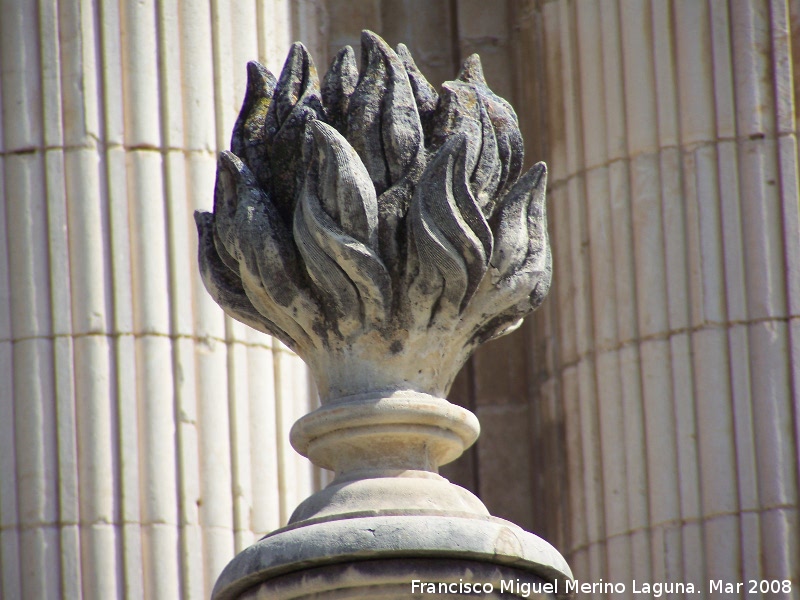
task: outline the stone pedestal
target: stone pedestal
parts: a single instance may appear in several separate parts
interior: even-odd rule
[[[571,571],[562,556],[549,543],[507,521],[492,517],[478,498],[436,474],[440,464],[455,459],[478,437],[478,421],[469,411],[432,396],[411,392],[397,392],[390,394],[365,394],[328,404],[299,420],[292,432],[292,445],[316,464],[336,471],[336,478],[327,488],[311,496],[297,508],[288,526],[271,533],[239,555],[223,571],[214,589],[213,600],[252,598],[331,598],[375,597],[396,598],[422,597],[428,589],[448,597],[457,597],[480,585],[482,597],[506,597],[506,593],[545,598],[566,597]]]
[[[436,474],[440,465],[458,457],[479,435],[478,421],[472,413],[437,397],[413,392],[398,392],[382,394],[365,394],[329,403],[299,420],[292,431],[292,445],[317,465],[336,471],[336,477],[327,488],[311,496],[297,508],[288,526],[271,533],[236,557],[222,573],[214,590],[213,600],[252,598],[341,598],[364,597],[398,598],[421,597],[430,584],[445,597],[456,597],[480,584],[482,597],[499,598],[518,593],[528,597],[566,597],[571,571],[558,551],[542,539],[505,520],[492,517],[476,496]]]
[[[359,597],[404,598],[422,597],[435,586],[437,597],[461,597],[479,585],[482,598],[499,598],[514,595],[536,598],[566,598],[571,572],[561,555],[547,542],[507,521],[488,516],[432,514],[426,515],[365,516],[348,519],[331,518],[288,526],[269,535],[237,556],[223,571],[214,589],[213,600],[295,598],[355,598]]]
[[[331,485],[301,503],[287,525],[235,557],[216,583],[213,599],[383,596],[405,598],[415,594],[414,584],[458,584],[453,596],[463,592],[463,582],[482,585],[482,593],[513,594],[514,583],[537,583],[543,594],[564,595],[571,573],[563,558],[549,544],[513,524],[490,516],[480,499],[438,475],[439,466],[455,459],[478,438],[479,426],[474,414],[443,399],[460,367],[478,345],[512,331],[544,298],[550,286],[551,267],[544,209],[546,166],[540,162],[522,175],[522,141],[514,109],[487,87],[477,54],[467,59],[457,79],[444,84],[440,97],[420,73],[404,45],[393,50],[375,34],[363,32],[361,71],[349,46],[338,53],[320,86],[312,59],[302,44],[295,44],[278,79],[256,62],[248,64],[248,90],[231,139],[231,151],[220,155],[213,213],[197,213],[200,269],[208,291],[232,318],[279,338],[309,363],[323,406],[296,422],[290,435],[294,448],[317,465],[336,472]]]

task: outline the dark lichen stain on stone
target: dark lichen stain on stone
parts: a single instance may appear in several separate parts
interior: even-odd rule
[[[360,74],[351,47],[340,52],[320,86],[311,56],[301,44],[294,44],[279,79],[255,61],[248,65],[248,90],[231,139],[231,151],[220,156],[213,214],[197,214],[200,270],[210,294],[236,319],[280,339],[314,367],[338,361],[320,356],[362,356],[369,364],[387,360],[399,368],[396,378],[441,394],[453,374],[477,345],[501,334],[541,303],[549,287],[551,272],[544,201],[546,181],[543,163],[522,176],[523,144],[517,118],[511,106],[487,87],[477,54],[467,58],[457,79],[443,84],[441,95],[424,78],[404,45],[396,52],[375,34],[364,31]],[[436,344],[446,344],[450,351],[437,357]],[[425,368],[413,373],[425,354]]]

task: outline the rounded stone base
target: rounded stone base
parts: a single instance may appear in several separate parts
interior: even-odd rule
[[[288,522],[299,525],[306,521],[317,521],[321,519],[348,519],[352,517],[371,516],[378,514],[467,514],[489,517],[489,511],[474,494],[436,474],[428,472],[406,471],[395,477],[377,477],[339,483],[337,479],[324,489],[314,494],[300,504]]]
[[[236,600],[262,598],[399,598],[424,597],[428,592],[420,587],[412,588],[414,581],[436,584],[478,583],[492,585],[492,595],[480,594],[490,598],[517,597],[566,598],[567,582],[573,577],[565,560],[549,543],[509,522],[493,517],[483,517],[467,514],[460,516],[437,514],[393,515],[384,514],[344,519],[306,521],[274,532],[236,556],[219,577],[212,596],[213,600]],[[464,597],[463,587],[453,594],[450,588],[435,597]],[[507,588],[518,580],[522,588]],[[509,582],[501,590],[501,582]]]
[[[484,599],[521,598],[540,600],[563,597],[564,583],[546,581],[532,573],[511,567],[473,561],[442,558],[422,559],[392,559],[363,561],[312,568],[280,576],[263,583],[239,596],[240,600],[342,600],[355,598],[404,599],[420,599],[434,597],[438,599],[462,599],[466,596],[476,596]]]

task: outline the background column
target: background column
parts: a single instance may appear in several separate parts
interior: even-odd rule
[[[244,93],[247,60],[260,59],[278,74],[296,28],[310,24],[292,16],[290,1],[215,2],[210,0],[7,2],[0,5],[0,98],[3,114],[0,136],[0,359],[0,596],[7,598],[207,598],[219,572],[235,553],[286,521],[297,503],[313,491],[320,476],[288,446],[288,427],[315,402],[303,364],[282,345],[225,317],[201,286],[197,266],[193,209],[211,208],[217,152],[225,148]]]
[[[538,361],[548,365],[541,400],[533,404],[541,434],[562,438],[568,505],[560,523],[547,519],[560,500],[542,493],[537,519],[545,536],[566,553],[577,578],[592,581],[673,581],[705,586],[708,580],[791,579],[798,590],[798,425],[800,350],[798,344],[800,271],[796,110],[800,4],[796,2],[639,1],[578,2],[555,0],[528,4],[541,28],[526,30],[546,70],[547,148],[555,272],[550,310],[535,314],[533,328],[554,332]]]

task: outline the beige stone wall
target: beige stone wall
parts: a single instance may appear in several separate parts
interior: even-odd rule
[[[792,75],[791,17],[797,18],[798,2],[575,2],[556,0],[539,4],[547,78],[550,199],[555,271],[550,310],[538,315],[536,327],[552,332],[552,362],[544,388],[546,400],[535,406],[544,419],[563,423],[568,507],[562,528],[543,529],[568,557],[577,576],[592,581],[679,581],[703,584],[710,578],[732,581],[793,578],[798,590],[798,400],[800,268],[796,104]]]

